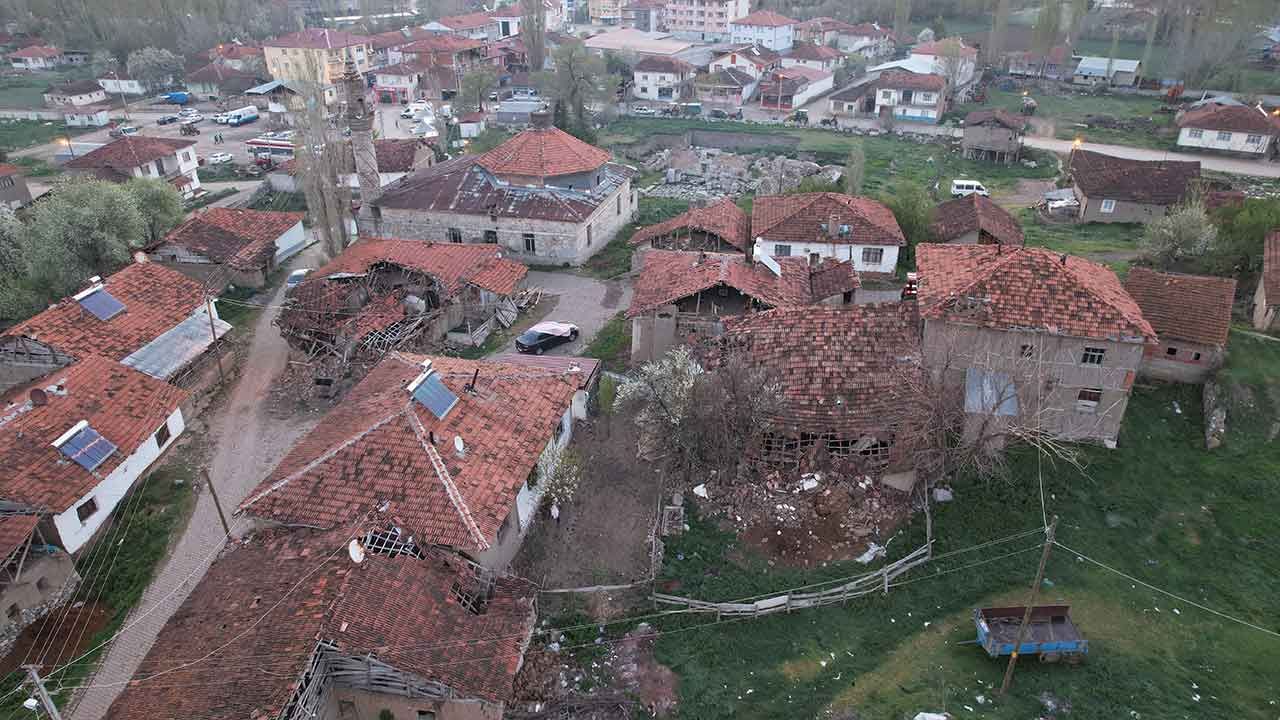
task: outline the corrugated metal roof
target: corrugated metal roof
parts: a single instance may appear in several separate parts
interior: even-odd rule
[[[210,332],[208,313],[201,312],[192,315],[122,360],[123,364],[157,378],[166,379],[200,355],[214,342]],[[233,327],[221,319],[215,319],[214,324],[215,337],[220,338]]]

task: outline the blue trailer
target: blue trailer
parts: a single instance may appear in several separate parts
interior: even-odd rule
[[[1019,655],[1037,655],[1042,662],[1056,662],[1062,659],[1074,664],[1083,660],[1088,651],[1088,644],[1070,618],[1070,607],[1066,605],[1033,606],[1026,634],[1018,651]],[[1007,656],[1013,653],[1019,630],[1026,610],[1026,606],[981,608],[974,610],[974,619],[977,632],[977,644],[981,645],[992,658]]]
[[[170,92],[167,97],[168,102],[179,105],[186,105],[190,100],[190,94],[187,92]]]

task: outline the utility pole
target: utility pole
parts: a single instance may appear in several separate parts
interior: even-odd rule
[[[232,536],[213,482],[210,477],[206,469],[202,468],[201,472],[204,479],[209,490],[221,523],[228,540],[232,540]]]
[[[218,339],[216,332],[211,296],[206,291],[206,307],[211,333],[211,345],[217,364],[219,372],[220,385],[225,385],[225,377],[219,349],[215,347]]]
[[[43,679],[39,675],[39,665],[25,665],[24,668],[27,672],[33,684],[41,703],[52,720],[63,720],[56,705],[48,693],[45,688]]]
[[[1043,550],[1036,576],[1029,593],[1023,616],[999,693],[1002,697],[1010,687],[1020,648],[1025,639],[1026,633],[1030,623],[1033,606],[1043,579],[1048,559],[1055,539],[1056,525],[1059,517],[1055,515],[1047,528]]]

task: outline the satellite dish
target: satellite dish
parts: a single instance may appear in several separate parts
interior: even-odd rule
[[[352,539],[348,545],[348,553],[351,560],[356,564],[362,563],[365,558],[366,552],[362,545],[358,539]]]
[[[34,698],[28,698],[23,702],[23,707],[34,712],[39,708],[39,702]]]
[[[456,453],[461,456],[465,455],[465,444],[463,440],[460,435],[456,435],[454,439],[454,446]]]
[[[29,394],[30,401],[33,406],[38,407],[44,406],[48,404],[48,399],[47,394],[42,388],[32,388]]]

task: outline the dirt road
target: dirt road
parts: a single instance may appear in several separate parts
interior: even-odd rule
[[[632,291],[630,280],[625,278],[603,281],[567,272],[530,271],[526,282],[529,287],[542,287],[547,293],[559,296],[558,304],[548,320],[576,324],[580,330],[580,336],[576,341],[551,349],[550,354],[575,355],[580,353],[609,319],[630,305]]]
[[[1200,161],[1202,170],[1232,174],[1274,178],[1280,178],[1280,164],[1265,161],[1188,152],[1174,152],[1125,146],[1085,142],[1082,146],[1083,150],[1088,150],[1116,157],[1150,161],[1155,160]],[[1063,154],[1070,154],[1072,141],[1041,137],[1026,136],[1023,143],[1027,146]]]
[[[288,448],[313,424],[315,418],[291,422],[268,418],[262,403],[274,378],[285,368],[288,348],[271,322],[277,310],[271,309],[260,313],[245,363],[226,402],[206,419],[208,435],[216,445],[208,470],[225,510],[230,513],[280,459]],[[164,624],[201,578],[226,540],[210,494],[201,492],[188,526],[127,622],[124,630],[109,648],[100,669],[69,715],[72,720],[101,720],[125,683],[132,677]],[[304,251],[290,266],[304,266],[310,251]],[[271,304],[278,304],[283,299],[283,286],[274,294]],[[230,517],[233,533],[245,524]]]

